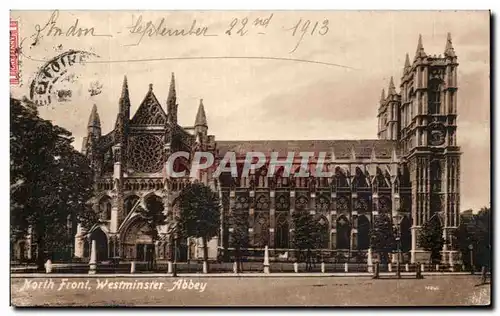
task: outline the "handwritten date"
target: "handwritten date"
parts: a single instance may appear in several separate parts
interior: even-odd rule
[[[304,20],[300,19],[292,28],[287,29],[288,31],[292,31],[292,36],[299,36],[299,39],[294,48],[290,53],[295,52],[302,42],[306,35],[315,36],[324,36],[328,33],[329,29],[329,21],[330,20],[326,19],[320,22],[319,20],[314,22],[310,20]]]

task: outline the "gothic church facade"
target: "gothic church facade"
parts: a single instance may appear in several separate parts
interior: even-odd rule
[[[322,250],[333,255],[340,253],[365,253],[369,247],[369,230],[375,218],[384,214],[390,217],[399,231],[401,246],[407,253],[409,262],[421,261],[424,251],[418,247],[417,236],[422,225],[432,217],[438,217],[444,229],[443,237],[451,243],[451,233],[459,224],[460,193],[460,149],[456,143],[457,120],[457,58],[449,34],[443,56],[429,55],[425,52],[421,36],[412,62],[407,53],[399,90],[391,77],[387,93],[383,89],[378,108],[378,138],[369,140],[223,141],[210,134],[203,101],[199,105],[194,126],[181,126],[177,119],[178,108],[174,74],[171,81],[165,108],[157,98],[151,85],[135,114],[131,116],[128,82],[124,79],[114,130],[106,134],[102,132],[97,107],[93,106],[88,125],[88,134],[83,142],[82,151],[88,158],[96,175],[95,196],[92,202],[94,211],[100,214],[101,222],[86,232],[79,226],[75,239],[75,257],[88,258],[91,240],[96,240],[99,260],[115,257],[125,260],[147,260],[148,253],[155,252],[157,259],[170,259],[169,226],[159,227],[160,239],[153,241],[148,233],[149,225],[136,211],[141,204],[151,198],[163,203],[165,212],[169,216],[177,211],[172,205],[173,200],[191,179],[171,179],[165,176],[165,163],[171,154],[178,151],[210,151],[219,161],[227,151],[235,152],[239,166],[243,164],[246,153],[250,151],[279,152],[282,160],[290,151],[328,152],[327,163],[335,175],[330,178],[305,178],[283,177],[279,171],[275,177],[267,177],[267,166],[251,172],[248,178],[223,174],[216,179],[211,170],[201,172],[197,178],[219,193],[222,205],[220,234],[209,243],[209,256],[215,258],[221,250],[231,248],[231,225],[228,214],[237,208],[248,211],[249,249],[262,250],[267,244],[273,255],[285,252],[292,247],[293,231],[291,215],[294,211],[305,210],[312,213],[321,226]],[[203,252],[196,239],[183,242],[181,258],[199,258]],[[443,261],[456,260],[458,255],[448,243],[443,249]],[[296,158],[292,172],[298,170],[301,162]],[[179,167],[188,169],[188,160]]]

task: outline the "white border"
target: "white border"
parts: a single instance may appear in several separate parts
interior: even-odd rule
[[[82,4],[87,9],[104,10],[123,9],[165,10],[169,9],[182,10],[271,10],[323,10],[327,9],[344,10],[445,10],[485,10],[490,9],[494,12],[500,12],[498,0],[492,1],[481,0],[469,1],[432,1],[428,0],[408,1],[389,1],[385,0],[371,1],[321,1],[309,0],[305,1],[289,0],[272,3],[268,0],[253,0],[248,2],[228,1],[194,1],[190,0],[176,1],[137,1],[123,0],[117,1],[87,0],[83,2],[78,2],[45,0],[47,1],[29,1],[17,2],[2,1],[1,7],[10,4],[15,6],[1,11],[1,23],[6,29],[9,21],[9,9],[37,10],[44,9],[83,9]],[[10,299],[7,284],[10,289],[8,261],[9,253],[7,240],[10,229],[8,216],[9,210],[9,180],[7,168],[10,159],[6,153],[0,157],[3,168],[1,186],[3,218],[0,222],[3,226],[4,240],[1,244],[3,257],[1,271],[3,290],[2,315],[15,313],[13,309],[8,307]],[[9,112],[6,101],[0,109],[1,147],[5,153],[9,147]],[[1,47],[0,51],[4,56],[0,69],[4,74],[4,83],[1,87],[5,96],[9,95],[9,82],[7,78],[7,62],[8,56],[7,31],[0,43]],[[348,311],[353,314],[372,313],[399,314],[403,311],[395,310],[362,310]],[[301,310],[292,311],[234,310],[228,312],[265,313],[273,312],[290,314],[301,312]],[[102,313],[102,311],[81,309],[58,311],[64,314],[84,313],[89,314]],[[446,312],[442,310],[416,310],[404,312],[419,314],[426,313]],[[334,309],[330,310],[314,311],[326,313],[345,313],[344,310]],[[36,313],[45,314],[53,314],[54,310],[37,310]],[[156,313],[175,313],[174,310],[155,310]],[[114,314],[123,313],[126,309],[106,311]],[[143,310],[130,310],[135,314],[141,314],[147,312]],[[496,215],[495,227],[500,227],[498,223],[500,216]],[[500,196],[496,185],[493,197]],[[494,120],[498,122],[499,111],[496,111]],[[498,245],[498,232],[495,237],[495,245]],[[498,90],[498,80],[492,90]],[[192,314],[201,312],[198,310],[190,310]],[[495,144],[497,149],[499,140],[497,136]],[[222,312],[217,310],[209,312],[214,314]],[[498,40],[498,33],[496,33],[493,40]],[[498,178],[498,167],[494,175]],[[459,312],[475,312],[473,310]],[[137,7],[142,4],[142,8]],[[499,57],[496,53],[494,57]],[[495,200],[493,205],[497,205]]]

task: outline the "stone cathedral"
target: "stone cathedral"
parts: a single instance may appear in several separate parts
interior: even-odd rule
[[[378,139],[358,140],[223,141],[210,134],[204,105],[201,99],[193,126],[179,125],[175,78],[172,74],[166,105],[159,101],[151,85],[135,114],[130,113],[129,88],[125,77],[119,100],[115,128],[106,134],[102,132],[97,107],[93,106],[88,124],[88,134],[83,141],[82,151],[90,161],[96,177],[96,194],[92,202],[94,210],[100,214],[101,222],[88,231],[78,228],[75,240],[75,257],[88,258],[90,241],[96,240],[99,259],[145,260],[154,251],[158,260],[171,258],[168,225],[159,228],[160,237],[153,242],[148,231],[151,227],[135,210],[149,198],[162,202],[167,216],[177,211],[172,205],[173,200],[183,187],[194,179],[168,178],[165,174],[165,164],[169,156],[176,151],[210,151],[219,161],[227,151],[235,152],[239,167],[248,151],[277,152],[285,158],[287,153],[304,151],[327,152],[327,163],[335,172],[331,178],[301,178],[283,177],[281,172],[268,178],[266,166],[251,172],[247,179],[226,174],[214,179],[212,170],[202,171],[197,178],[218,192],[222,203],[220,233],[208,243],[210,257],[215,259],[223,249],[231,249],[231,225],[228,214],[237,208],[248,212],[249,250],[260,252],[267,244],[273,256],[285,253],[292,247],[293,233],[291,215],[294,211],[305,210],[313,214],[321,226],[321,250],[333,257],[342,254],[363,254],[369,247],[369,230],[376,216],[387,214],[398,229],[405,260],[409,262],[423,261],[424,251],[418,247],[417,236],[423,223],[436,215],[442,223],[444,239],[451,242],[451,232],[459,225],[460,195],[460,148],[456,143],[457,120],[457,59],[449,33],[443,56],[427,55],[420,36],[413,62],[407,54],[398,90],[391,78],[387,91],[383,90],[378,106]],[[197,240],[184,240],[180,246],[179,260],[201,258],[203,247]],[[449,244],[444,246],[442,256],[445,263],[459,258]],[[176,168],[188,168],[190,161],[180,161]],[[301,162],[297,158],[293,168],[299,168]]]

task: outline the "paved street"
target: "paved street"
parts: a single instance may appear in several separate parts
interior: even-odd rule
[[[194,277],[176,278],[168,277],[142,278],[138,274],[136,278],[129,277],[59,278],[32,278],[16,277],[11,279],[12,304],[16,306],[132,306],[191,306],[224,305],[237,306],[258,305],[299,306],[318,305],[341,306],[411,306],[466,305],[477,304],[484,305],[489,303],[490,287],[486,285],[476,286],[480,281],[480,276],[426,276],[425,280],[407,279],[388,279],[374,280],[368,277],[260,277],[244,278]]]

